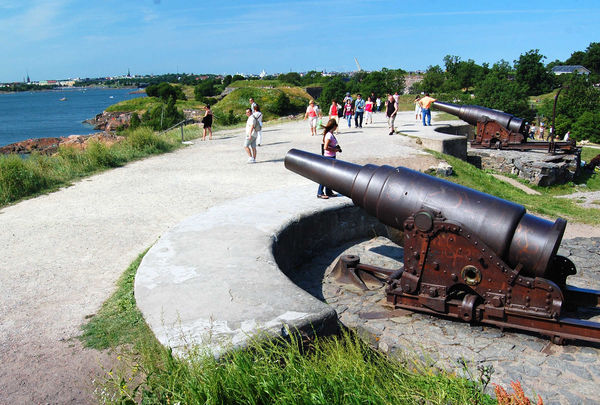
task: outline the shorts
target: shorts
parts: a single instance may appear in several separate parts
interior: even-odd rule
[[[316,128],[317,126],[317,117],[310,117],[309,120],[309,124],[311,128]]]
[[[249,137],[251,138],[245,137],[244,143],[244,147],[249,147],[256,148],[256,142],[257,138],[258,137],[254,136]]]

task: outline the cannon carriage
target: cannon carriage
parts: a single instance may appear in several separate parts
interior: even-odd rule
[[[385,283],[388,304],[395,308],[401,308],[445,316],[469,322],[477,322],[535,332],[550,337],[554,343],[562,344],[569,340],[581,340],[600,343],[600,324],[574,316],[581,306],[599,314],[600,291],[582,289],[567,285],[567,277],[577,273],[574,264],[568,259],[557,254],[567,222],[560,218],[553,222],[527,213],[523,206],[453,183],[402,167],[366,165],[362,166],[339,160],[332,160],[307,152],[291,149],[285,157],[285,168],[338,191],[384,224],[403,231],[404,265],[403,269],[384,269],[361,263],[357,256],[342,256],[334,270],[334,275],[340,282],[351,283],[364,290],[369,282]]]

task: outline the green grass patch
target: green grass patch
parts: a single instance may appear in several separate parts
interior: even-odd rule
[[[472,379],[465,379],[423,363],[410,356],[390,358],[373,349],[356,335],[348,332],[336,337],[300,341],[292,333],[290,339],[269,340],[257,337],[246,350],[235,351],[218,361],[198,347],[193,347],[181,358],[174,356],[172,351],[161,346],[148,328],[135,304],[133,288],[136,271],[145,253],[142,253],[128,268],[117,283],[117,289],[83,328],[81,339],[86,346],[98,349],[126,347],[117,366],[110,368],[102,378],[96,380],[97,392],[101,403],[187,403],[225,404],[232,403],[255,404],[401,404],[442,404],[455,403],[492,404],[496,402],[482,392],[490,377],[482,373]]]
[[[235,90],[226,96],[214,106],[213,111],[217,117],[227,115],[231,109],[234,115],[245,120],[245,111],[249,106],[249,98],[253,98],[260,107],[265,121],[273,119],[279,116],[272,112],[275,110],[275,102],[277,98],[281,93],[285,93],[288,97],[293,108],[298,111],[304,111],[306,108],[311,97],[302,88],[296,87],[265,88],[249,87],[244,87]]]
[[[582,147],[581,158],[582,161],[589,162],[594,158],[599,155],[600,155],[600,149],[597,148],[585,147],[586,146]]]
[[[445,112],[440,112],[434,115],[433,116],[433,121],[443,121],[454,120],[458,120],[461,119],[456,116]]]
[[[112,105],[108,107],[105,111],[110,112],[132,112],[136,111],[141,113],[155,106],[156,105],[160,104],[160,100],[155,97],[138,97],[129,100],[125,100],[118,103]]]
[[[134,282],[136,273],[140,263],[147,251],[147,249],[131,264],[118,280],[116,290],[113,294],[102,306],[98,312],[83,327],[83,334],[79,337],[86,347],[94,348],[99,350],[117,347],[124,344],[139,344],[143,342],[149,342],[153,341],[153,336],[136,305],[134,294]]]
[[[21,199],[52,191],[62,186],[68,185],[75,180],[108,169],[121,166],[130,161],[153,155],[171,151],[181,146],[181,134],[179,129],[160,135],[147,128],[142,127],[133,131],[124,131],[125,140],[110,146],[96,142],[91,142],[85,150],[62,146],[55,155],[50,156],[33,153],[29,158],[22,158],[16,155],[0,155],[0,207],[17,201]],[[193,125],[184,130],[184,136],[186,140],[198,137],[200,133],[198,128]]]
[[[267,88],[284,87],[288,87],[291,85],[288,83],[283,83],[278,80],[238,80],[240,81],[235,81],[229,84],[227,87],[236,88]]]
[[[600,222],[600,210],[596,209],[579,207],[571,199],[559,198],[554,198],[552,194],[542,188],[535,188],[543,195],[529,195],[514,186],[498,180],[491,175],[459,159],[449,155],[445,155],[434,151],[428,151],[437,158],[446,160],[454,168],[454,174],[446,179],[453,182],[523,205],[531,212],[552,217],[561,217],[579,222],[596,225]]]

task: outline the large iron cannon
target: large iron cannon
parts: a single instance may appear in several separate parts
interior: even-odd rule
[[[521,150],[539,149],[554,152],[560,150],[571,153],[577,150],[575,141],[555,142],[552,138],[550,142],[537,141],[528,143],[529,125],[522,119],[502,111],[475,105],[460,105],[437,101],[432,104],[436,109],[449,113],[476,127],[476,134],[471,143],[471,147],[478,148],[491,148]]]
[[[402,270],[382,269],[360,263],[359,258],[352,256],[342,257],[335,271],[342,282],[351,282],[366,290],[365,278],[372,280],[374,276],[386,284],[387,302],[395,307],[445,315],[467,321],[474,321],[538,332],[551,337],[558,344],[568,338],[600,342],[600,324],[575,319],[567,314],[582,306],[598,308],[600,292],[581,289],[566,285],[567,276],[577,273],[573,262],[557,254],[567,222],[560,218],[553,222],[527,213],[523,206],[441,179],[402,167],[366,165],[362,166],[339,160],[328,159],[308,152],[292,149],[285,156],[285,167],[320,184],[324,184],[346,196],[384,224],[403,231],[404,249],[404,266]]]

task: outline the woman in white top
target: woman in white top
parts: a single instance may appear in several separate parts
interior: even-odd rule
[[[257,119],[258,123],[257,132],[257,138],[256,140],[257,146],[261,146],[262,140],[262,133],[263,115],[260,111],[260,107],[255,103],[253,107],[253,116]]]
[[[415,118],[418,122],[419,121],[422,119],[422,112],[421,110],[422,108],[419,102],[420,98],[421,97],[417,95],[414,101],[415,105]]]

